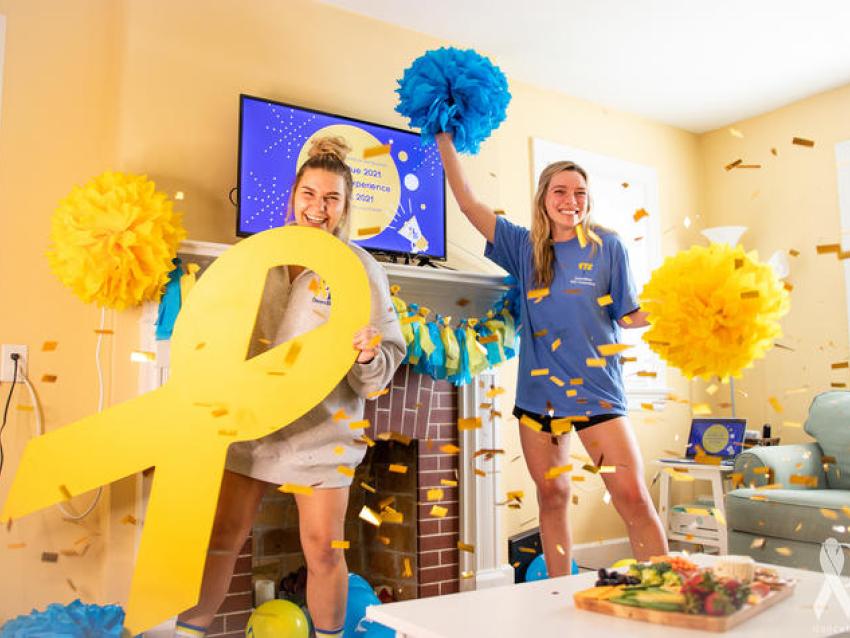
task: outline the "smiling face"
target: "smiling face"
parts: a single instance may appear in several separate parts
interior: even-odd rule
[[[303,173],[295,188],[293,196],[293,206],[296,225],[318,228],[333,233],[339,225],[345,212],[346,192],[346,184],[343,176],[329,171],[317,168],[308,168]]]
[[[584,220],[588,212],[588,192],[586,180],[577,170],[562,170],[552,176],[547,189],[545,199],[545,212],[551,223],[551,234],[553,241],[561,241],[569,239],[575,236],[575,227]]]

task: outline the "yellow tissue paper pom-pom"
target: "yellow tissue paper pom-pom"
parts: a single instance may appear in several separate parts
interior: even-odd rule
[[[120,310],[158,297],[167,282],[180,241],[186,237],[180,214],[173,212],[171,202],[165,194],[156,190],[154,183],[145,176],[106,172],[81,187],[77,185],[60,203],[52,218],[51,241],[48,256],[51,268],[61,281],[85,302]]]
[[[769,265],[759,262],[755,253],[746,253],[740,245],[733,248],[724,244],[711,243],[708,247],[696,246],[670,257],[655,271],[641,293],[641,309],[647,311],[650,327],[642,337],[657,354],[689,378],[718,376],[722,379],[740,376],[742,371],[767,352],[781,332],[778,320],[789,311],[789,295]]]

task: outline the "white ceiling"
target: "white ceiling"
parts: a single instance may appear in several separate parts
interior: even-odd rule
[[[772,110],[802,98],[850,83],[850,0],[321,0],[328,4],[442,39],[456,46],[472,48],[489,56],[511,79],[521,80],[699,133]]]

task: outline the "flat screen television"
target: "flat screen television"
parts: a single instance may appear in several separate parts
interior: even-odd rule
[[[237,235],[246,236],[284,224],[292,185],[297,169],[306,158],[311,138],[324,135],[341,135],[353,149],[346,161],[353,173],[354,183],[350,213],[350,239],[369,251],[400,255],[413,255],[439,260],[446,259],[446,226],[444,174],[436,146],[422,147],[417,133],[340,116],[246,95],[240,95],[240,112]]]

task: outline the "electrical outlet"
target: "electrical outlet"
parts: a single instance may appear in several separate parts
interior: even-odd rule
[[[22,383],[23,374],[26,370],[28,348],[26,345],[2,344],[2,361],[0,361],[0,381],[5,382],[12,382],[15,365],[15,363],[11,357],[12,353],[17,353],[19,358],[17,363],[18,367],[17,382]]]

